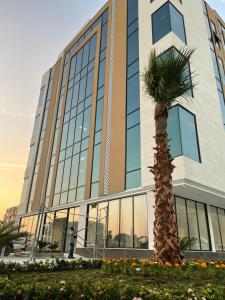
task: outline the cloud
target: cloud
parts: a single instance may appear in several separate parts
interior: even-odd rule
[[[25,165],[13,163],[0,163],[0,169],[8,169],[17,168],[15,169],[20,168],[25,168]]]
[[[16,117],[29,118],[34,118],[35,116],[34,114],[30,113],[31,114],[27,113],[29,114],[18,112],[8,111],[4,109],[1,109],[0,112],[0,114],[8,116]]]

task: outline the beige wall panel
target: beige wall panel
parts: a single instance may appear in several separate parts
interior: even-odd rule
[[[114,43],[114,55],[115,59],[113,67],[113,88],[112,101],[111,128],[110,155],[109,178],[109,194],[123,191],[125,187],[125,138],[126,128],[125,124],[126,120],[126,54],[127,44],[126,39],[127,33],[127,1],[116,1],[115,24],[115,31],[116,33]]]

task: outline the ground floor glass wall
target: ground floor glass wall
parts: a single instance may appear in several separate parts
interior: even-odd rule
[[[87,235],[86,236],[86,246],[92,246],[96,244],[98,247],[119,248],[141,248],[148,249],[147,218],[147,208],[146,195],[138,195],[138,196],[123,198],[105,202],[93,205],[89,205],[88,210]]]

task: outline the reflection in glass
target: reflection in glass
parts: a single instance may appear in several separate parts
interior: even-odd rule
[[[195,243],[191,246],[191,250],[196,250],[200,249],[199,235],[198,228],[197,216],[196,211],[195,202],[191,201],[187,201],[187,211],[189,228],[189,232],[190,238],[194,238],[196,239]]]
[[[185,237],[189,236],[188,229],[187,219],[186,210],[185,199],[178,197],[176,197],[176,204],[177,222],[179,238],[181,239]]]
[[[119,247],[119,204],[120,204],[119,200],[109,201],[108,218],[108,235],[107,239],[108,247],[111,248],[115,248]]]
[[[134,199],[134,247],[147,249],[148,247],[148,242],[147,223],[147,208],[146,195],[142,195],[138,196],[135,196]]]
[[[120,229],[120,236],[119,234],[120,240],[120,247],[123,248],[129,247],[133,247],[133,216],[132,203],[132,199],[131,197],[129,198],[125,198],[121,200],[121,210]]]

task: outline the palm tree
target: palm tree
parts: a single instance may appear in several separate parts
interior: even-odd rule
[[[194,50],[184,49],[177,51],[173,48],[157,57],[155,51],[151,52],[148,65],[145,70],[143,77],[144,85],[146,94],[150,96],[155,104],[155,110],[154,114],[155,124],[155,138],[156,144],[154,158],[154,166],[149,169],[154,174],[155,186],[155,209],[154,232],[154,257],[158,260],[160,264],[164,264],[168,262],[172,264],[181,263],[183,257],[180,249],[177,230],[176,218],[174,208],[172,188],[173,159],[170,154],[169,143],[167,132],[167,122],[169,109],[181,100],[177,97],[188,99],[188,92],[195,86],[192,82],[192,77],[193,73],[187,72],[187,68]]]
[[[21,228],[14,222],[3,222],[1,223],[0,224],[0,249],[2,249],[5,247],[9,247],[12,245],[13,241],[16,241],[20,238],[29,236],[27,232],[19,232],[19,228]]]

